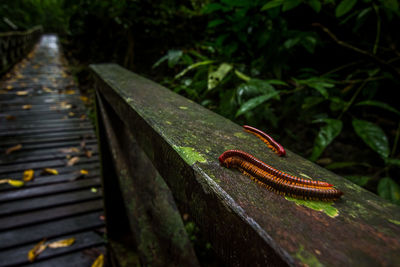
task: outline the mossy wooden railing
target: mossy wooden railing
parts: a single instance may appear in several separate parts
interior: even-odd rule
[[[185,231],[181,214],[187,213],[200,229],[222,261],[228,265],[238,266],[391,266],[400,265],[400,208],[344,179],[289,151],[286,157],[278,157],[257,138],[244,132],[240,126],[157,84],[113,64],[92,65],[97,95],[98,130],[101,149],[106,217],[108,236],[115,259],[123,266],[139,260],[144,265],[179,266],[199,265]],[[281,196],[265,189],[237,171],[220,167],[217,157],[227,149],[240,149],[248,152],[277,168],[298,176],[311,177],[330,182],[345,193],[338,202],[301,201]]]
[[[42,26],[36,26],[29,30],[25,31],[4,32],[0,33],[0,74],[2,74],[24,57],[32,50],[33,46],[37,41],[43,31]]]

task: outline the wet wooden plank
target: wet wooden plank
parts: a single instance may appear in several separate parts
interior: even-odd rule
[[[75,203],[91,200],[97,199],[101,198],[101,189],[96,192],[92,192],[89,188],[84,190],[82,190],[64,193],[56,195],[50,195],[37,198],[19,200],[8,203],[0,203],[0,216],[11,216],[9,215],[25,212],[48,208]]]
[[[100,179],[96,178],[88,179],[86,179],[51,185],[45,185],[37,187],[27,188],[19,188],[18,190],[14,190],[6,192],[0,193],[0,203],[3,202],[16,201],[14,200],[26,199],[34,197],[45,196],[50,194],[54,194],[67,192],[71,191],[80,190],[93,187],[100,186]]]
[[[26,264],[30,266],[43,266],[43,264],[47,264],[49,266],[91,266],[90,264],[84,265],[88,262],[92,263],[92,258],[87,257],[84,256],[83,252],[79,252],[91,247],[96,247],[104,245],[104,240],[96,233],[88,231],[86,232],[74,234],[75,242],[72,246],[58,249],[48,249],[39,255],[34,263],[30,265],[27,257],[27,253],[35,244],[33,243],[13,249],[1,251],[0,254],[0,266],[20,266]],[[70,235],[64,236],[48,240],[50,242],[69,238],[73,237]],[[80,255],[75,260],[75,256],[71,258],[71,255]],[[60,260],[61,257],[65,257],[65,260]],[[85,261],[86,258],[89,260]]]
[[[87,249],[83,251],[64,255],[41,262],[31,264],[28,266],[37,267],[43,267],[64,266],[69,266],[84,267],[91,266],[100,254],[106,255],[105,250],[106,252],[106,247],[96,247],[92,249]]]
[[[100,212],[93,212],[82,215],[71,217],[35,225],[29,226],[0,233],[0,249],[2,250],[22,245],[29,243],[38,242],[44,238],[55,238],[61,236],[98,228],[104,225],[104,222],[99,218],[104,214],[101,210]]]

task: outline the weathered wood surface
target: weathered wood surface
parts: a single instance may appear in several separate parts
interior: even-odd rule
[[[86,117],[85,107],[80,97],[79,91],[66,71],[56,36],[44,36],[39,44],[28,58],[17,64],[11,72],[6,75],[0,85],[0,179],[13,179],[22,180],[23,171],[32,168],[35,172],[34,180],[25,183],[24,187],[16,188],[6,183],[0,183],[0,266],[19,266],[28,264],[28,252],[38,242],[45,238],[49,241],[53,241],[75,237],[75,243],[69,247],[57,249],[47,249],[37,257],[32,266],[90,266],[100,253],[105,253],[103,208],[101,186],[99,176],[100,169],[98,156],[96,136],[92,124]],[[58,170],[58,175],[50,175],[42,173],[43,168],[52,168]],[[17,145],[23,145],[20,149],[7,154],[6,150]],[[68,167],[68,160],[73,157],[79,157],[79,161]],[[84,176],[79,172],[84,169],[90,173]],[[23,109],[23,105],[32,105],[31,109]],[[88,150],[93,153],[88,157],[84,150]],[[75,148],[70,153],[61,150]],[[22,96],[16,92],[28,92]]]
[[[123,218],[121,214],[136,209],[126,202],[125,196],[137,193],[133,187],[141,184],[137,176],[132,176],[132,168],[127,165],[140,166],[136,161],[142,157],[133,150],[133,143],[137,143],[171,190],[178,207],[182,213],[188,211],[190,216],[202,230],[216,251],[227,264],[249,266],[287,265],[300,266],[400,266],[400,208],[299,156],[287,150],[287,157],[278,157],[257,138],[244,132],[241,127],[222,117],[163,87],[113,64],[91,65],[94,73],[103,122],[100,122],[100,136],[103,161],[106,174],[115,172],[119,179],[106,175],[103,180],[118,192],[118,184],[121,195],[105,192],[105,206],[107,215]],[[237,171],[223,168],[219,164],[217,157],[227,149],[240,149],[250,153],[277,168],[297,176],[310,177],[331,183],[344,192],[344,196],[337,202],[302,201],[280,196],[265,189]],[[111,210],[110,200],[127,205],[126,209]],[[107,226],[111,232],[117,223],[109,219]],[[150,190],[147,199],[156,203],[157,195],[152,195]],[[153,171],[150,167],[148,177],[153,177]],[[140,197],[134,194],[130,196],[131,200]]]
[[[33,46],[37,41],[41,34],[43,30],[41,26],[38,26],[23,32],[14,31],[16,32],[6,32],[0,33],[0,75],[6,71],[13,65],[25,56],[26,56],[29,51],[31,51]]]

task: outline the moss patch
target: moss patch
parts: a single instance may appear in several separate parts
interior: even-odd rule
[[[298,259],[306,266],[320,267],[324,266],[324,265],[320,263],[316,257],[311,253],[303,249],[305,248],[301,245],[298,251],[295,256]]]
[[[206,163],[207,162],[205,158],[198,152],[193,148],[191,147],[175,146],[174,144],[174,148],[179,154],[189,165],[193,165],[196,162]]]
[[[242,132],[235,132],[234,135],[235,136],[242,139],[246,139],[249,137],[247,135]]]
[[[186,106],[180,106],[179,108],[183,110],[187,110],[189,108]]]
[[[298,205],[301,205],[314,210],[323,212],[327,215],[333,218],[338,216],[339,212],[336,208],[332,206],[335,202],[316,201],[312,200],[308,200],[298,199],[286,196],[285,198],[290,201],[294,202]]]

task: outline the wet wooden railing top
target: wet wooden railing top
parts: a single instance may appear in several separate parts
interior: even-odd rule
[[[343,178],[289,151],[286,157],[279,157],[271,151],[258,139],[242,130],[240,126],[155,83],[114,64],[91,65],[95,74],[98,91],[111,106],[137,139],[172,191],[178,205],[187,205],[193,218],[206,235],[219,255],[232,264],[240,264],[275,265],[280,264],[318,266],[326,265],[359,266],[395,265],[400,263],[400,208],[350,182]],[[313,178],[331,183],[344,192],[344,196],[337,202],[324,202],[297,200],[278,195],[265,189],[237,171],[224,168],[219,165],[218,156],[227,149],[240,149],[250,153],[267,163],[279,169],[294,175]]]

